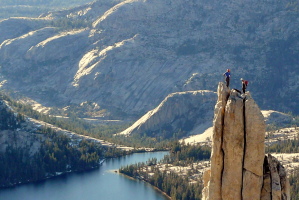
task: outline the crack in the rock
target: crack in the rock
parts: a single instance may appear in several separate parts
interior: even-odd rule
[[[226,106],[229,98],[230,96],[230,92],[232,91],[229,91],[225,100],[225,104],[222,109],[223,109],[223,115],[221,121],[222,119],[222,126],[221,141],[221,151],[223,155],[222,166],[221,176],[221,180],[220,180],[222,184],[223,175],[224,167],[224,157],[225,153],[223,147],[223,141],[224,127],[225,111]],[[219,189],[221,189],[220,193],[222,194],[222,187]]]
[[[245,168],[242,169],[245,171],[247,171],[254,175],[258,177],[262,177],[261,176]]]
[[[243,188],[243,184],[244,174],[246,169],[244,167],[245,160],[246,148],[246,119],[245,104],[246,98],[244,98],[243,101],[243,122],[244,128],[243,126],[244,139],[243,154],[242,169],[243,169],[242,172],[242,179],[241,194],[242,194]],[[241,197],[241,199],[243,199],[243,194]]]

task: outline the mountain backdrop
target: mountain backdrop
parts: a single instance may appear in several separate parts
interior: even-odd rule
[[[262,109],[272,109],[299,114],[299,92],[299,5],[297,1],[280,0],[254,1],[237,1],[172,0],[100,0],[72,9],[46,13],[37,18],[11,18],[0,21],[0,63],[1,85],[3,89],[16,91],[46,106],[64,107],[70,105],[78,105],[86,101],[96,103],[116,117],[132,116],[139,117],[155,107],[170,93],[194,90],[209,90],[216,91],[218,82],[224,79],[222,75],[228,67],[232,73],[231,88],[241,88],[240,77],[250,81],[248,88]]]

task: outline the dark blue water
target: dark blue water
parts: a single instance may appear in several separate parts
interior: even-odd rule
[[[65,175],[37,183],[32,183],[19,186],[12,188],[0,190],[0,200],[163,200],[168,199],[162,194],[148,184],[137,180],[133,180],[114,172],[114,170],[118,170],[122,166],[146,161],[150,158],[154,158],[161,159],[168,152],[151,152],[149,153],[140,153],[127,156],[121,158],[111,159],[104,162],[102,166],[98,169],[87,172],[79,173],[74,173]]]

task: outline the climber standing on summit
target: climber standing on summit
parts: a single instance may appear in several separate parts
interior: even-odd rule
[[[229,87],[230,79],[230,69],[226,69],[228,70],[222,75],[225,76],[226,76],[226,86]]]
[[[244,78],[239,79],[242,81],[242,90],[245,95],[245,91],[247,87],[249,82],[248,81],[243,79]]]

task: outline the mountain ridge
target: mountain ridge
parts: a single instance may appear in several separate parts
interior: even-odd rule
[[[137,134],[141,135],[145,134],[150,136],[153,135],[156,137],[163,137],[166,139],[175,137],[180,138],[184,136],[189,135],[198,134],[199,130],[205,129],[211,126],[210,121],[212,121],[213,114],[211,111],[213,107],[216,100],[216,93],[211,91],[203,90],[198,91],[190,91],[173,93],[169,95],[154,109],[148,112],[134,123],[133,125],[120,133],[118,135],[129,135]]]
[[[296,99],[298,95],[298,61],[299,55],[297,42],[299,37],[296,4],[291,4],[287,1],[271,2],[231,2],[175,1],[145,1],[135,0],[114,2],[98,1],[72,10],[46,14],[37,19],[43,21],[38,29],[48,27],[51,20],[65,19],[69,20],[82,19],[93,25],[76,32],[72,30],[64,31],[48,28],[46,32],[33,35],[29,45],[28,39],[20,37],[28,33],[25,27],[21,30],[16,27],[20,19],[15,19],[15,25],[6,20],[0,23],[1,30],[8,30],[7,26],[13,26],[18,34],[1,36],[4,40],[18,38],[8,45],[2,41],[0,52],[1,75],[7,82],[3,88],[17,90],[29,97],[43,104],[62,107],[71,104],[77,104],[89,100],[106,108],[115,115],[122,113],[135,116],[140,116],[152,109],[170,93],[192,90],[209,90],[216,91],[216,85],[226,68],[231,68],[232,72],[231,87],[240,87],[239,76],[249,80],[251,89],[258,98],[259,103],[263,109],[273,109],[281,111],[299,113],[297,103],[285,97],[290,94]],[[34,25],[27,19],[29,31],[37,31]],[[14,45],[20,46],[15,53]],[[52,37],[51,42],[44,43]]]

